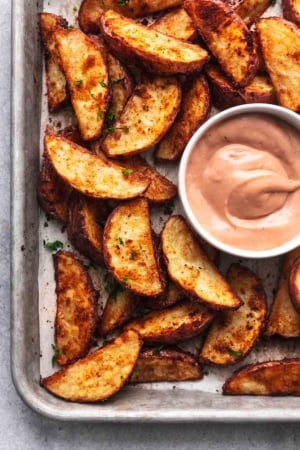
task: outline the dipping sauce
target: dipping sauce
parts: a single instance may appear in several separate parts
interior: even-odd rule
[[[189,159],[186,174],[186,188],[188,200],[195,216],[204,228],[216,238],[226,244],[247,250],[267,250],[281,245],[300,234],[300,131],[285,122],[267,114],[254,113],[234,116],[210,128],[198,142]]]

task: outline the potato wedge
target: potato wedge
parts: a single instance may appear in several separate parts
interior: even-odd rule
[[[285,338],[295,338],[300,337],[300,316],[295,309],[289,294],[288,281],[290,270],[295,261],[300,257],[300,246],[284,256],[283,266],[278,288],[272,305],[265,332],[265,336],[269,337],[275,335]]]
[[[57,135],[65,138],[81,146],[89,149],[89,143],[88,143],[82,139],[79,128],[76,126],[71,125],[64,128],[58,131],[57,130]],[[55,134],[55,131],[49,128],[49,131]]]
[[[241,305],[241,301],[221,274],[210,260],[187,225],[184,219],[180,216],[171,216],[166,223],[161,234],[161,244],[168,272],[170,277],[197,300],[214,309],[220,310],[225,309],[238,309]]]
[[[169,280],[166,288],[164,292],[160,295],[156,297],[147,298],[143,298],[143,304],[147,308],[157,310],[164,309],[173,305],[183,299],[184,299],[185,295],[184,291],[176,284]]]
[[[270,361],[249,365],[239,370],[233,374],[233,376],[226,381],[223,387],[223,394],[230,395],[300,395],[300,359],[286,359],[279,361]]]
[[[72,245],[85,256],[86,256],[94,263],[99,265],[103,263],[103,230],[105,222],[109,212],[106,204],[101,200],[86,197],[79,193],[74,191],[71,196],[69,204],[69,210],[67,230],[68,238]]]
[[[117,199],[123,199],[135,197],[143,193],[147,188],[149,184],[147,180],[141,179],[138,175],[125,173],[123,168],[110,162],[103,160],[82,147],[62,137],[46,132],[45,139],[45,153],[50,160],[59,176],[78,191],[91,197]]]
[[[299,27],[300,25],[300,4],[299,0],[282,0],[282,5],[283,17],[287,20],[294,23]]]
[[[255,45],[252,34],[238,14],[228,5],[221,0],[185,0],[183,5],[187,12],[191,17],[198,31],[213,55],[217,60],[226,74],[235,86],[241,87],[245,86],[251,82],[257,72],[258,64],[258,59]]]
[[[166,348],[159,346],[156,347],[143,349],[140,354],[133,372],[130,378],[131,383],[159,382],[164,381],[176,381],[199,380],[204,376],[201,368],[193,356],[179,349],[171,348]]]
[[[60,251],[53,255],[55,274],[57,302],[57,307],[55,321],[55,346],[58,354],[56,358],[56,362],[61,365],[69,364],[86,355],[90,349],[97,321],[97,302],[98,294],[93,285],[90,277],[79,258],[71,252],[64,251]]]
[[[61,67],[59,55],[55,38],[54,33],[57,30],[66,28],[67,22],[60,16],[53,14],[44,12],[39,14],[39,21],[42,39],[45,51],[45,61],[46,77],[47,91],[48,107],[50,112],[56,111],[68,102],[69,97],[67,89],[67,82],[65,76]]]
[[[119,391],[128,380],[134,368],[142,345],[142,341],[137,333],[131,330],[127,330],[111,342],[82,359],[68,366],[48,377],[42,379],[41,384],[50,392],[58,397],[74,402],[85,402],[89,403],[102,401],[107,399]]]
[[[157,74],[161,74],[170,75],[180,73],[187,73],[200,70],[209,59],[207,51],[197,45],[191,44],[175,38],[167,36],[157,31],[136,22],[121,15],[116,12],[109,10],[102,15],[100,21],[101,31],[108,45],[115,54],[121,58],[142,66],[146,69]]]
[[[164,161],[172,161],[178,159],[181,155],[186,145],[190,138],[196,130],[207,118],[210,110],[210,92],[206,81],[204,77],[198,75],[187,79],[184,87],[180,112],[177,116],[172,126],[166,135],[159,143],[154,156],[159,160]]]
[[[291,299],[294,307],[298,314],[300,314],[300,257],[294,261],[294,262],[291,268],[288,281],[289,293]]]
[[[192,41],[196,38],[198,34],[196,29],[191,18],[182,7],[180,7],[170,11],[161,17],[152,24],[151,23],[150,28],[158,31],[166,35],[179,39]]]
[[[102,149],[109,157],[127,157],[147,150],[157,143],[169,129],[173,122],[180,108],[181,96],[181,87],[179,81],[174,77],[152,77],[136,86],[122,113],[102,143]]]
[[[255,21],[259,19],[272,3],[272,0],[242,0],[234,9],[235,13],[237,13],[243,20],[247,26],[251,26]]]
[[[300,62],[299,58],[300,36],[300,29],[290,22],[278,17],[269,17],[257,21],[256,26],[257,32],[266,66],[275,89],[279,104],[296,112],[300,112]]]
[[[88,141],[97,139],[100,136],[104,122],[104,118],[108,105],[109,100],[108,79],[108,71],[104,60],[95,43],[79,29],[73,29],[69,30],[59,30],[55,32],[55,37],[60,57],[61,62],[68,84],[71,97],[71,101],[77,118],[80,131],[83,139]]]
[[[164,291],[165,285],[165,281],[159,263],[157,252],[153,242],[148,203],[147,200],[140,198],[120,205],[113,211],[109,217],[104,230],[104,257],[107,268],[122,286],[131,290],[137,294],[148,296],[153,296],[158,295]]]
[[[141,318],[128,323],[125,328],[134,330],[140,334],[145,343],[156,343],[173,344],[187,340],[200,334],[211,322],[214,318],[215,314],[204,306],[187,300],[185,300],[165,309],[150,312]]]
[[[262,282],[251,270],[238,264],[232,264],[229,270],[227,279],[231,286],[244,303],[237,311],[222,311],[217,317],[209,330],[199,356],[200,362],[222,365],[234,364],[244,358],[254,346],[259,337],[266,318],[267,309],[266,296]]]

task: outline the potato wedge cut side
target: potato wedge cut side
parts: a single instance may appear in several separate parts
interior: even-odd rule
[[[124,203],[115,208],[107,220],[104,232],[104,257],[107,268],[122,286],[131,290],[137,294],[148,296],[153,296],[158,295],[164,291],[165,285],[164,277],[159,264],[159,259],[153,242],[148,203],[145,199],[140,198],[129,202]]]
[[[117,56],[121,58],[142,66],[149,71],[159,74],[173,75],[179,73],[187,73],[200,70],[209,59],[207,51],[196,45],[168,36],[125,17],[111,10],[109,10],[102,15],[100,21],[101,31],[109,47]]]
[[[57,306],[55,322],[55,344],[58,354],[56,360],[58,364],[63,365],[69,364],[74,361],[87,354],[90,349],[97,321],[97,302],[98,294],[93,285],[90,276],[77,256],[70,252],[64,251],[60,251],[53,255],[55,274],[57,302]]]
[[[127,330],[119,336],[113,341],[82,359],[72,364],[48,377],[42,379],[41,384],[50,392],[58,397],[74,402],[85,402],[89,403],[102,401],[107,399],[119,391],[127,381],[131,374],[135,365],[142,345],[142,341],[137,333],[131,330]]]
[[[258,58],[255,45],[252,34],[238,14],[234,12],[229,5],[220,0],[185,0],[183,5],[187,12],[191,17],[199,33],[209,48],[211,52],[218,61],[224,71],[229,78],[236,86],[243,87],[250,83],[257,71],[258,65]]]
[[[196,29],[191,18],[182,7],[180,7],[170,11],[161,17],[152,24],[151,23],[150,28],[158,31],[166,35],[179,39],[192,41],[196,38],[198,34]]]
[[[109,99],[108,80],[108,73],[106,65],[101,53],[93,41],[81,31],[78,29],[70,30],[59,30],[55,32],[55,37],[57,44],[61,62],[68,84],[70,92],[72,104],[78,121],[80,131],[84,140],[94,140],[100,136],[104,122],[104,118]]]
[[[286,359],[279,361],[270,361],[249,365],[234,373],[233,376],[226,381],[223,387],[223,394],[230,395],[296,395],[296,396],[300,395],[300,359]]]
[[[289,293],[291,299],[297,313],[300,314],[300,258],[297,258],[293,264],[291,268],[288,281]]]
[[[161,244],[169,276],[184,289],[201,302],[214,309],[220,310],[225,309],[236,309],[241,306],[241,301],[221,274],[210,260],[202,248],[182,217],[178,216],[171,216],[166,223],[161,234]]]
[[[131,383],[159,382],[164,381],[176,381],[199,380],[203,377],[202,369],[193,356],[179,349],[171,348],[166,348],[159,346],[156,347],[143,349],[140,354],[133,372],[130,378]]]
[[[252,348],[258,339],[265,321],[267,309],[266,296],[262,282],[251,270],[238,264],[233,264],[229,270],[227,280],[244,303],[237,311],[222,311],[216,318],[207,335],[199,356],[200,362],[223,365],[234,364],[246,356]]]
[[[149,182],[142,179],[134,173],[127,175],[122,167],[102,159],[76,144],[62,137],[53,135],[48,132],[45,136],[45,152],[53,165],[57,173],[70,185],[82,193],[88,196],[98,198],[123,199],[132,198],[141,194],[147,189]]]
[[[102,147],[103,151],[110,157],[127,157],[147,150],[157,143],[168,130],[172,124],[179,110],[181,99],[181,87],[179,81],[174,77],[153,77],[136,86],[122,113],[103,142]]]
[[[300,25],[300,4],[299,0],[282,0],[282,5],[283,17],[287,20],[294,23],[299,27]]]

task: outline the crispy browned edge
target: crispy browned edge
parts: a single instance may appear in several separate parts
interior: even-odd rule
[[[83,140],[79,130],[78,126],[74,125],[69,125],[58,131],[57,130],[57,135],[65,138],[79,145],[88,149],[89,149],[89,144],[88,142]],[[55,130],[51,130],[53,134],[55,134]],[[50,131],[50,127],[48,127],[49,129]]]
[[[300,283],[299,285],[300,277],[300,257],[298,257],[294,262],[291,268],[288,279],[288,284],[289,294],[294,307],[299,314],[300,314]]]
[[[287,20],[294,23],[299,27],[300,25],[300,8],[297,9],[297,0],[282,0],[282,7],[283,17]]]
[[[172,305],[185,298],[185,294],[182,288],[177,285],[168,279],[167,282],[167,286],[164,292],[157,297],[143,298],[143,303],[146,308],[157,310],[164,309]]]
[[[85,268],[81,260],[73,253],[69,251],[61,250],[53,255],[54,270],[56,287],[55,290],[58,302],[58,297],[62,286],[59,277],[58,267],[59,263],[59,258],[62,254],[66,255],[74,260],[79,264],[82,276],[85,277],[86,290],[87,294],[90,298],[91,307],[90,326],[90,339],[85,342],[80,353],[76,357],[72,359],[68,359],[64,362],[61,361],[60,353],[57,357],[57,361],[60,365],[64,365],[72,363],[79,359],[87,354],[91,347],[95,332],[98,319],[97,303],[98,301],[98,291],[95,289],[90,276],[88,272]],[[57,312],[56,312],[55,321],[55,342],[61,332],[64,336],[65,330],[60,329],[62,328],[58,322]],[[87,320],[86,313],[79,308],[78,307],[76,316],[78,321],[78,318],[86,323]]]

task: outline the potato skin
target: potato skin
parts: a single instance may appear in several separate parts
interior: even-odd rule
[[[282,0],[282,5],[283,17],[287,20],[294,23],[299,27],[300,25],[300,4],[299,0]]]
[[[300,313],[300,258],[299,256],[294,262],[290,271],[288,283],[290,297],[295,308],[299,315]]]

